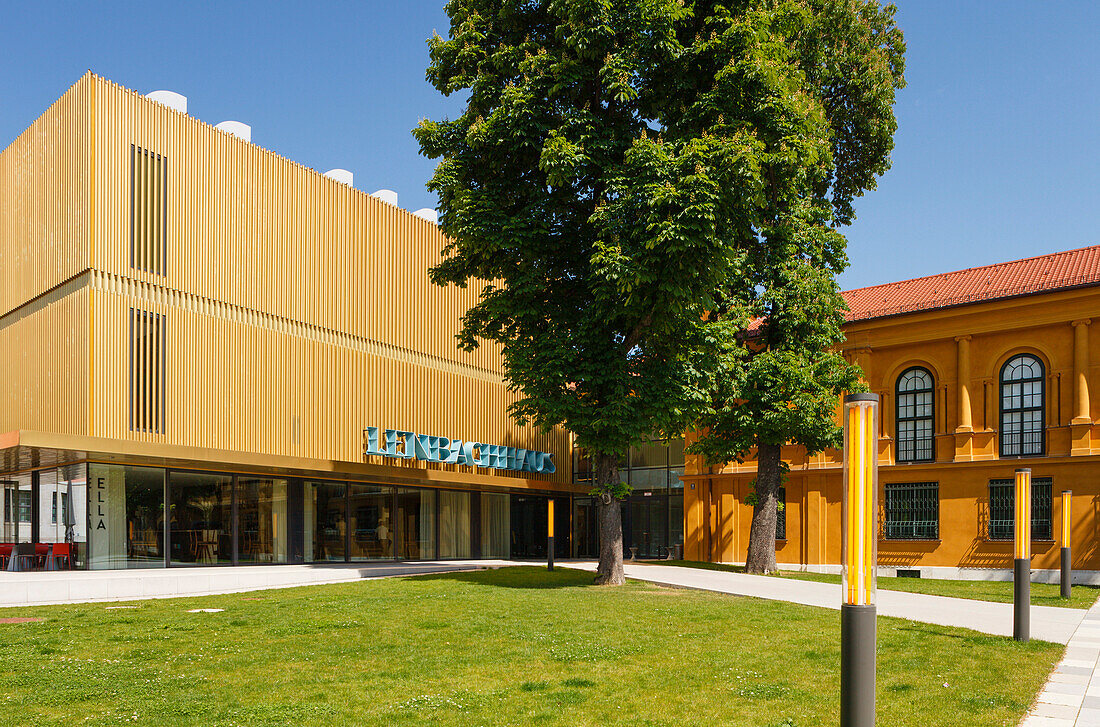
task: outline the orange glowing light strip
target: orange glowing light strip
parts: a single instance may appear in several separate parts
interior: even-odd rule
[[[875,419],[875,406],[868,405],[860,407],[862,415],[861,429],[863,434],[864,457],[863,488],[864,503],[862,510],[863,521],[860,534],[864,540],[861,554],[864,565],[864,591],[866,604],[872,602],[875,585],[875,558],[876,546],[875,518],[876,514],[874,505],[877,485],[874,471],[876,454]]]
[[[874,436],[875,408],[872,402],[852,404],[848,409],[847,425],[846,538],[845,558],[846,584],[845,602],[852,605],[867,605],[873,602],[875,586],[875,446],[876,440]]]
[[[1031,469],[1018,469],[1015,474],[1015,559],[1030,559],[1031,529]]]
[[[1068,490],[1061,492],[1062,533],[1061,542],[1061,547],[1066,548],[1071,547],[1071,510],[1072,492]]]
[[[548,500],[548,537],[554,537],[554,501],[552,498]]]
[[[845,565],[847,586],[846,604],[858,604],[857,590],[855,574],[858,567],[858,559],[854,555],[859,551],[856,542],[858,528],[852,526],[856,523],[853,514],[858,496],[858,483],[859,469],[856,465],[859,460],[858,433],[859,406],[851,406],[848,410],[848,450],[846,454],[848,458],[846,493],[847,500],[846,524],[847,536]]]

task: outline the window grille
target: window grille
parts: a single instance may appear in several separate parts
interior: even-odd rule
[[[776,540],[786,540],[786,496],[785,487],[780,487],[777,494],[777,501],[778,505],[777,509],[776,530]]]
[[[930,372],[923,368],[915,367],[907,370],[898,378],[896,396],[897,407],[896,416],[897,462],[913,462],[932,461],[934,457],[934,439],[933,435],[934,407],[933,378]]]
[[[131,267],[159,275],[166,275],[167,205],[167,157],[131,144]]]
[[[1043,364],[1032,355],[1019,355],[1006,362],[1001,371],[1001,407],[1000,454],[1007,457],[1044,454],[1044,407],[1045,401]]]
[[[996,479],[989,482],[990,512],[988,540],[1012,540],[1014,536],[1014,501],[1015,485],[1013,479]],[[1052,478],[1032,478],[1032,540],[1052,540]]]
[[[129,364],[129,393],[130,403],[129,420],[130,430],[160,434],[164,432],[165,412],[165,316],[130,308]]]
[[[883,533],[885,539],[938,539],[938,483],[932,482],[920,483],[890,483],[884,485],[885,503],[885,519]]]

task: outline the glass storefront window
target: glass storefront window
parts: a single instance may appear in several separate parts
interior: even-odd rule
[[[238,561],[245,563],[287,563],[288,488],[286,480],[249,477],[238,478]]]
[[[659,468],[630,469],[630,482],[631,486],[634,491],[664,491],[668,485],[668,468]]]
[[[598,557],[597,504],[595,498],[589,497],[575,497],[574,502],[574,556],[583,558]]]
[[[580,448],[574,448],[573,453],[573,470],[575,482],[588,482],[592,480],[591,461],[587,456],[586,451]]]
[[[8,477],[0,483],[3,489],[2,507],[3,511],[3,520],[2,541],[8,543],[18,543],[31,542],[32,516],[32,497],[31,474],[22,474]]]
[[[409,560],[426,560],[435,558],[435,491],[410,488],[399,488],[397,492],[397,506],[399,558]]]
[[[511,529],[509,495],[496,493],[482,493],[480,497],[481,503],[481,517],[480,521],[481,537],[481,557],[486,558],[496,558],[507,559],[511,557],[510,540]]]
[[[349,483],[350,510],[349,524],[351,535],[350,559],[354,561],[384,559],[393,559],[393,526],[391,512],[393,501],[393,488],[355,483]]]
[[[668,497],[662,495],[640,494],[636,493],[629,498],[629,515],[630,547],[636,547],[638,557],[657,558],[665,555],[664,549],[667,545],[667,537]]]
[[[308,562],[329,561],[345,561],[347,529],[346,506],[346,484],[341,482],[307,481],[304,486],[304,560]]]
[[[489,558],[545,558],[547,494],[490,493],[272,477],[92,463],[0,477],[0,543],[31,542],[75,546],[68,550],[74,566],[105,569],[299,562]],[[571,499],[555,497],[557,556],[570,554]]]
[[[634,493],[623,505],[624,555],[629,556],[631,548],[636,548],[639,557],[665,557],[668,547],[683,543],[683,483],[680,479],[684,471],[685,456],[683,438],[674,438],[667,440],[655,440],[632,448],[620,467],[620,477],[630,483]],[[574,514],[575,554],[579,557],[594,557],[598,552],[598,545],[595,503],[587,498],[575,498]],[[590,476],[580,463],[583,459],[583,450],[574,449],[575,483],[585,482]]]
[[[684,532],[684,499],[683,498],[682,491],[669,496],[669,521],[670,525],[669,532],[669,543],[673,546],[679,546],[679,553],[682,557],[683,552]]]
[[[42,471],[39,478],[39,498],[40,506],[39,543],[68,543],[72,546],[71,557],[74,567],[83,568],[86,562],[87,524],[88,517],[87,465],[81,464],[64,466],[53,470]]]
[[[88,551],[89,566],[94,569],[141,568],[164,568],[164,469],[94,464],[88,466]]]
[[[70,517],[68,497],[66,492],[59,489],[58,470],[54,469],[40,472],[39,476],[38,509],[38,518],[39,542],[49,543],[64,542],[66,518]]]
[[[467,492],[439,491],[439,498],[439,558],[471,558],[471,494]]]
[[[171,472],[169,478],[171,564],[208,565],[233,562],[232,506],[233,478],[227,475],[183,472]]]
[[[536,558],[541,559],[546,557],[547,533],[548,498],[528,495],[512,495],[511,500],[511,553],[513,558]]]

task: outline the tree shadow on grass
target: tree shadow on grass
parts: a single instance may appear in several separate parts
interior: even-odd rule
[[[547,572],[546,567],[524,566],[516,566],[467,572],[458,572],[431,574],[409,577],[414,580],[447,580],[484,586],[521,589],[552,589],[586,587],[594,587],[594,574],[590,572],[562,568]]]
[[[950,630],[954,627],[945,627],[933,624],[924,624],[916,622],[910,622],[904,625],[895,626],[893,630],[915,632],[927,636],[942,637],[965,641],[976,645],[983,644],[1014,643],[1011,637],[984,633],[963,629],[962,631]],[[1034,640],[1039,643],[1049,643],[1039,640]]]

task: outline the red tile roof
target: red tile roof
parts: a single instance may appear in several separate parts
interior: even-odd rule
[[[851,310],[845,317],[851,322],[907,313],[1077,287],[1100,284],[1100,245],[1079,249],[868,287],[842,292]]]

